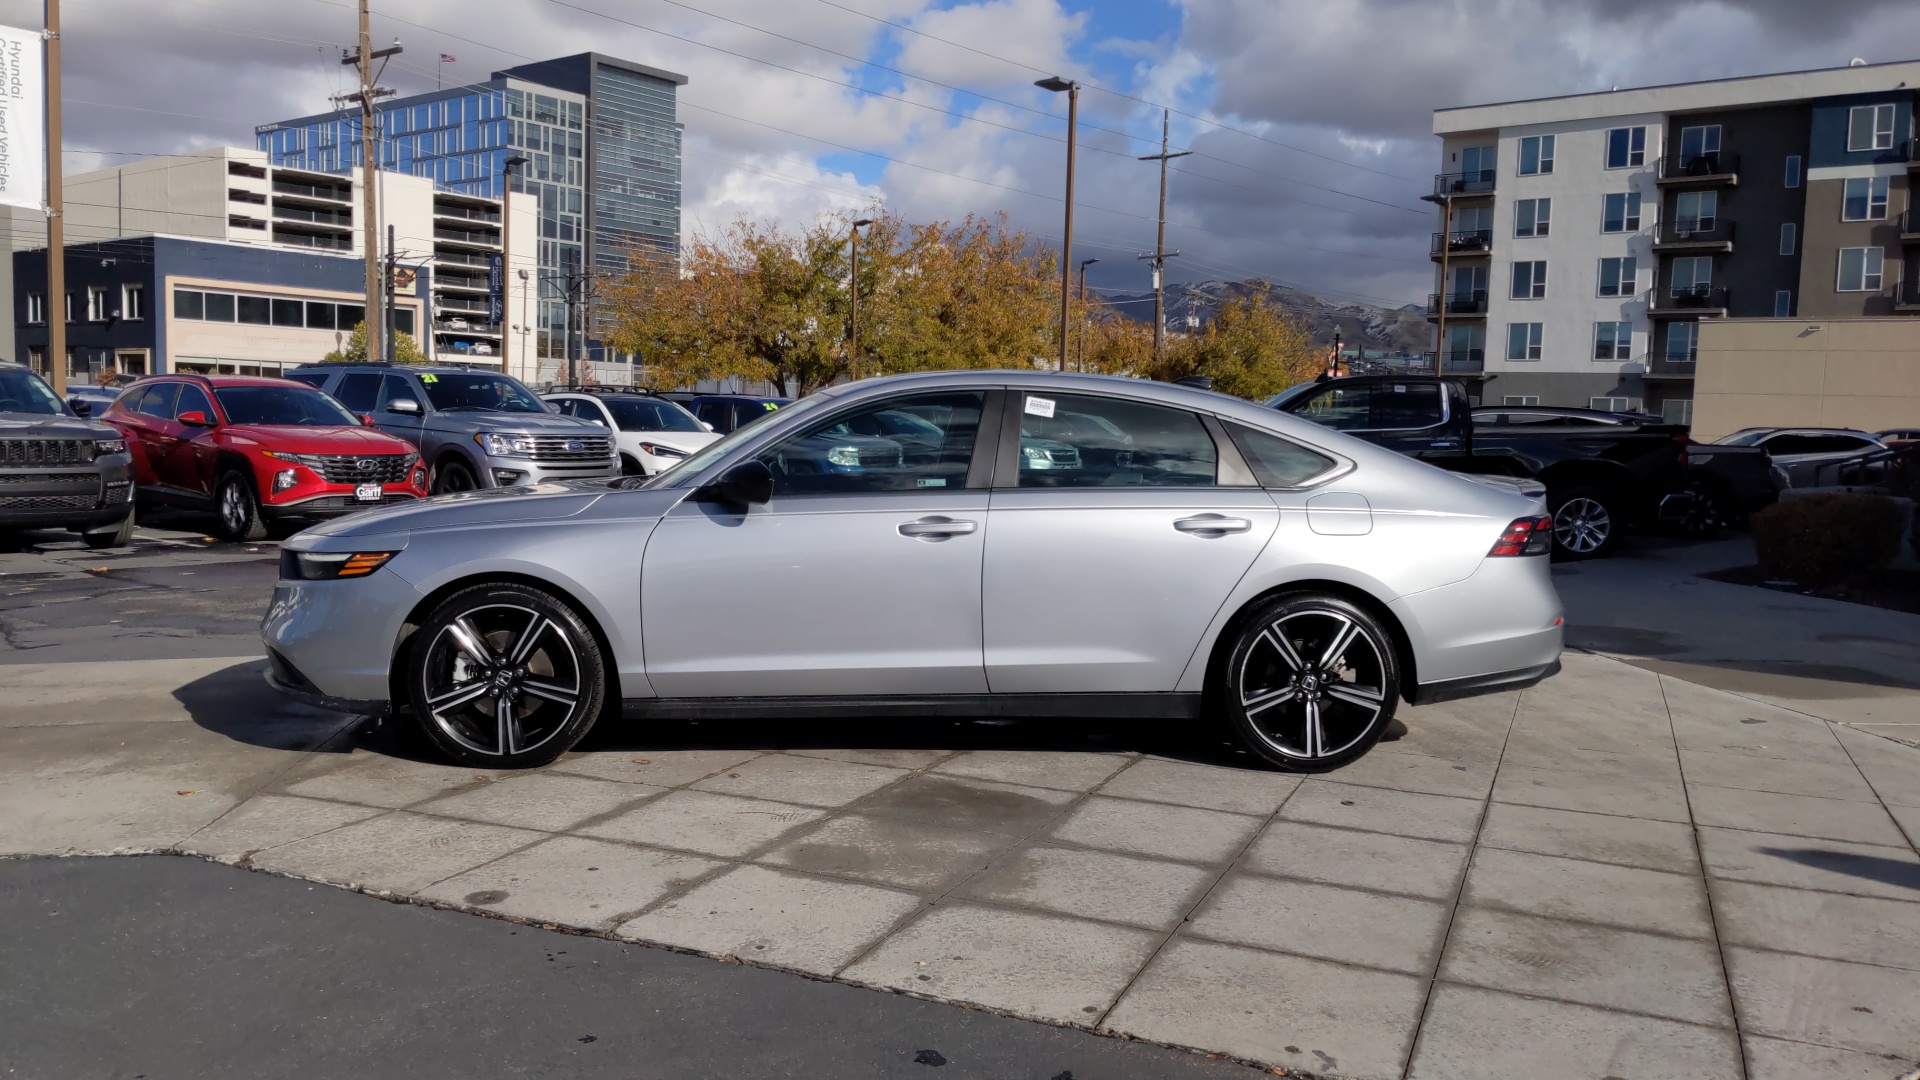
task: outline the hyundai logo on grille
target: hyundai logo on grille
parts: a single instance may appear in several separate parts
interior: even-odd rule
[[[579,440],[569,440],[565,445],[567,451],[572,452],[579,452],[585,450],[585,443]]]
[[[371,472],[378,466],[376,460],[372,458],[360,458],[355,463],[357,469],[362,472]]]

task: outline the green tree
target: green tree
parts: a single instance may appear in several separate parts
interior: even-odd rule
[[[367,358],[367,325],[364,321],[355,325],[344,345],[328,353],[322,358],[322,362],[364,362]],[[410,364],[422,364],[431,362],[411,335],[395,330],[394,362]]]
[[[1222,302],[1211,321],[1198,333],[1169,340],[1165,365],[1149,361],[1139,373],[1167,381],[1198,375],[1212,378],[1215,391],[1259,401],[1288,387],[1314,378],[1322,369],[1322,357],[1304,324],[1269,304],[1269,286],[1259,282],[1252,290]]]

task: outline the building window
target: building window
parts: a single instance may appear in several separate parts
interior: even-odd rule
[[[107,304],[108,290],[103,286],[88,286],[86,290],[87,322],[105,322],[109,317],[109,310]]]
[[[1802,179],[1802,159],[1800,155],[1790,155],[1785,158],[1784,187],[1789,189],[1800,188]],[[1688,402],[1689,410],[1692,402]]]
[[[1683,237],[1692,233],[1713,231],[1717,222],[1717,193],[1711,191],[1682,193],[1676,197],[1674,229],[1677,235]]]
[[[1694,162],[1705,159],[1711,167],[1717,168],[1721,144],[1722,129],[1720,125],[1703,126],[1683,128],[1681,132],[1679,162],[1680,168],[1685,169]]]
[[[1615,396],[1596,396],[1590,398],[1589,408],[1597,411],[1614,412],[1632,412],[1637,411],[1638,400],[1632,398]]]
[[[1661,403],[1660,414],[1664,423],[1683,426],[1690,426],[1691,422],[1693,403],[1691,399],[1669,399]]]
[[[1505,395],[1502,400],[1502,404],[1506,406],[1537,406],[1541,403],[1538,395]]]
[[[1611,169],[1629,168],[1643,166],[1645,158],[1646,129],[1643,125],[1638,127],[1611,129],[1606,134],[1606,168]]]
[[[1603,198],[1603,221],[1602,232],[1615,233],[1636,231],[1640,228],[1641,212],[1641,196],[1639,192],[1606,194]]]
[[[1543,261],[1515,262],[1512,267],[1512,279],[1510,297],[1514,299],[1542,299],[1546,297],[1547,281],[1547,263]]]
[[[25,322],[29,325],[40,325],[46,322],[45,306],[45,294],[41,292],[27,292],[26,300]]]
[[[1790,256],[1795,254],[1797,249],[1797,226],[1794,222],[1782,223],[1780,235],[1779,255]]]
[[[1616,258],[1603,258],[1600,262],[1598,295],[1605,297],[1624,297],[1633,295],[1637,290],[1637,261],[1635,257],[1620,257]]]
[[[64,292],[64,318],[67,323],[74,323],[74,294],[70,289]]]
[[[1889,149],[1893,146],[1895,106],[1891,103],[1874,105],[1855,106],[1849,110],[1848,152],[1856,152]]]
[[[1849,221],[1882,220],[1886,218],[1889,199],[1890,177],[1880,176],[1875,177],[1851,178],[1844,180],[1842,220]]]
[[[1603,321],[1595,323],[1594,344],[1594,359],[1602,361],[1624,361],[1632,358],[1632,323],[1628,321]]]
[[[1520,152],[1519,175],[1552,174],[1555,143],[1555,135],[1525,137],[1520,140]]]
[[[1780,318],[1790,317],[1792,313],[1793,294],[1791,290],[1777,290],[1774,295],[1773,316]]]
[[[1713,261],[1709,256],[1676,257],[1672,262],[1671,290],[1674,296],[1691,295],[1704,296],[1711,286]]]
[[[144,297],[144,287],[140,284],[124,284],[122,288],[122,299],[121,312],[122,318],[128,321],[143,321],[145,316]]]
[[[1664,359],[1671,363],[1692,363],[1696,361],[1698,344],[1698,322],[1675,322],[1668,325]]]
[[[1514,236],[1519,237],[1543,237],[1548,235],[1550,222],[1551,202],[1549,198],[1518,200],[1515,205],[1515,225]]]
[[[1514,361],[1533,361],[1542,359],[1544,323],[1509,323],[1507,359]]]
[[[28,365],[35,373],[45,376],[50,374],[46,365],[45,350],[39,347],[30,347],[28,351]]]
[[[1883,287],[1884,261],[1884,249],[1871,247],[1839,249],[1837,290],[1841,292],[1877,292]]]

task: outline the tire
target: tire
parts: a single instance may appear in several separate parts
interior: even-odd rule
[[[134,509],[130,504],[127,513],[118,527],[113,529],[84,532],[81,537],[89,549],[98,549],[130,546],[133,534],[136,514]]]
[[[572,607],[548,593],[526,585],[504,583],[472,587],[452,595],[434,610],[399,658],[410,703],[421,731],[436,748],[462,766],[516,769],[547,765],[576,744],[592,727],[606,703],[606,661],[590,628]]]
[[[231,542],[251,542],[264,539],[268,531],[267,525],[261,516],[258,499],[249,479],[238,471],[230,471],[221,475],[215,487],[215,507],[218,535]]]
[[[435,468],[430,490],[430,495],[441,495],[456,492],[475,490],[479,487],[478,479],[465,462],[456,458],[447,460]]]
[[[1612,493],[1598,487],[1577,486],[1550,493],[1550,504],[1554,525],[1554,558],[1562,560],[1580,560],[1609,557],[1618,546],[1624,524],[1618,500]]]
[[[1278,595],[1262,603],[1241,624],[1224,668],[1217,673],[1212,691],[1243,745],[1267,762],[1285,771],[1317,772],[1335,768],[1360,758],[1378,741],[1391,722],[1399,697],[1398,659],[1389,633],[1376,617],[1345,599],[1311,591]]]
[[[622,476],[637,476],[644,477],[649,475],[638,460],[627,454],[621,454],[620,459]]]
[[[1686,516],[1676,523],[1676,530],[1681,536],[1691,540],[1702,541],[1714,538],[1724,526],[1729,524],[1729,514],[1726,508],[1728,499],[1713,485],[1697,484],[1689,487],[1688,491],[1696,497]]]

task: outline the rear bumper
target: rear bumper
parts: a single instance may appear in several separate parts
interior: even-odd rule
[[[1540,672],[1542,678],[1561,656],[1564,626],[1562,606],[1552,583],[1547,555],[1522,557],[1487,557],[1472,576],[1448,585],[1400,597],[1388,606],[1406,632],[1414,657],[1415,694],[1429,686],[1476,685],[1479,680],[1510,681],[1527,677],[1515,673]]]
[[[1469,697],[1522,689],[1533,686],[1560,671],[1561,663],[1557,659],[1549,663],[1510,671],[1473,676],[1418,685],[1407,694],[1409,702],[1416,705],[1423,705]]]

